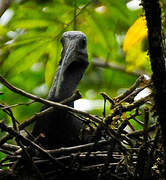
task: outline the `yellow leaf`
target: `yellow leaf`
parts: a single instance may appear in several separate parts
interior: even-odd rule
[[[125,37],[123,44],[123,51],[126,52],[128,51],[134,46],[145,38],[147,37],[147,33],[148,33],[146,24],[146,20],[145,16],[142,16],[138,18],[134,23],[128,30]]]
[[[147,54],[147,51],[143,51],[142,48],[142,42],[140,42],[134,45],[134,46],[130,48],[130,50],[126,52],[126,59],[125,59],[127,64],[126,69],[126,71],[134,71],[132,70],[136,69],[145,64],[145,61],[146,63],[149,57]]]
[[[127,64],[126,67],[126,71],[133,71],[134,69],[138,69],[138,68],[146,63],[148,58],[147,51],[144,51],[143,48],[144,43],[146,38],[148,34],[145,16],[142,16],[138,18],[134,23],[128,30],[125,37],[123,44],[123,51],[124,51],[126,56],[125,59]]]

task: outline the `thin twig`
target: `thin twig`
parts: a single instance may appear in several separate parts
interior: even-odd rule
[[[93,62],[92,60],[93,65],[97,67],[106,68],[119,71],[122,72],[123,72],[130,75],[139,76],[143,74],[149,75],[148,74],[148,73],[144,71],[139,70],[127,71],[126,72],[126,67],[124,65],[115,63],[116,62],[111,62],[107,63],[109,62],[105,63],[106,62],[102,59],[97,58],[93,58]]]
[[[98,118],[95,116],[91,115],[88,113],[78,110],[75,109],[71,107],[64,105],[63,105],[59,103],[44,99],[29,93],[24,91],[24,90],[19,89],[7,82],[7,80],[5,80],[1,75],[0,78],[0,82],[4,85],[9,89],[15,93],[16,93],[31,99],[49,106],[51,106],[57,109],[61,109],[73,112],[79,114],[80,114],[95,121],[99,123],[102,123],[102,121]]]
[[[30,101],[32,102],[24,103],[20,103],[7,106],[3,106],[5,107],[1,108],[2,110],[9,109],[10,107],[10,109],[15,107],[24,105],[28,106],[34,103],[36,101]]]
[[[15,137],[19,139],[24,143],[27,144],[32,147],[36,149],[43,154],[47,155],[45,156],[48,157],[51,161],[52,163],[57,165],[57,164],[61,167],[65,168],[65,166],[54,158],[53,156],[41,147],[27,138],[21,135],[12,128],[11,127],[7,127],[3,122],[0,122],[0,128],[4,131],[8,132],[10,135]]]
[[[43,174],[41,173],[39,169],[35,164],[32,158],[27,150],[21,142],[19,142],[19,144],[22,149],[23,156],[27,161],[29,165],[31,165],[36,172],[37,176],[42,180],[44,180],[45,179]]]
[[[110,97],[104,92],[99,93],[103,96],[103,98],[107,100],[113,105],[115,104],[114,100]]]
[[[143,135],[144,139],[144,143],[147,144],[148,136],[148,131],[147,133],[148,128],[149,118],[149,110],[146,106],[146,108],[144,108],[144,112],[145,116],[144,121],[144,137]]]
[[[140,84],[144,82],[145,80],[145,79],[144,75],[143,75],[139,76],[139,77],[133,85],[126,91],[122,94],[115,98],[114,97],[114,101],[119,102],[121,101],[129,95],[137,88],[141,85]]]
[[[6,150],[14,152],[18,150],[19,148],[20,150],[20,147],[16,145],[6,143],[1,146],[1,147]]]

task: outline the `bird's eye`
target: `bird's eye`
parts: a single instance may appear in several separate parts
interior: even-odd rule
[[[85,48],[86,46],[86,39],[84,38],[79,40],[81,41],[79,43],[81,48]]]

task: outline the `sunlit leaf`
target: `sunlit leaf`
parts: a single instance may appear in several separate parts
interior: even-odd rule
[[[127,64],[126,65],[126,70],[128,71],[132,71],[135,69],[137,69],[146,63],[148,59],[147,51],[145,51],[143,47],[144,45],[145,38],[147,37],[147,31],[146,20],[144,16],[140,16],[135,22],[129,29],[126,34],[123,44],[123,50],[125,53],[126,57],[125,59]]]
[[[8,31],[6,27],[2,26],[0,26],[0,36],[5,35]]]
[[[29,20],[23,20],[16,22],[14,26],[13,26],[15,29],[20,28],[26,29],[29,28],[39,28],[48,27],[50,24],[50,22],[45,20],[37,19],[31,20],[33,19]]]
[[[15,73],[18,73],[24,71],[24,70],[29,68],[33,63],[37,61],[39,57],[43,54],[43,52],[45,49],[45,41],[44,43],[40,42],[40,43],[29,44],[29,45],[21,47],[13,51],[8,57],[5,61],[2,67],[2,71],[7,73],[7,75]]]
[[[57,47],[58,43],[50,43],[47,49],[49,58],[46,65],[45,70],[45,81],[50,88],[50,86],[51,84],[55,74],[55,72],[57,68],[57,66],[59,59],[58,59],[60,55],[59,47],[58,46]]]
[[[134,71],[132,70],[137,69],[146,63],[149,58],[148,54],[147,56],[147,51],[143,51],[142,44],[143,46],[143,42],[139,42],[132,47],[126,52],[126,70],[129,71]]]
[[[130,48],[131,48],[135,45],[141,41],[145,38],[147,37],[147,31],[146,20],[144,16],[142,16],[138,18],[134,23],[128,30],[125,37],[123,44],[123,51],[126,52],[130,50]]]
[[[36,48],[34,49],[28,54],[27,55],[24,59],[24,63],[20,62],[18,62],[16,67],[14,71],[13,69],[13,73],[16,74],[17,74],[26,70],[32,67],[32,65],[36,62],[38,62],[40,57],[45,54],[46,49],[45,46],[47,44],[41,44],[41,46],[36,49]]]

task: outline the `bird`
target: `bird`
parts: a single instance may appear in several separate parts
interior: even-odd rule
[[[88,61],[87,42],[86,36],[83,32],[79,31],[68,31],[63,33],[61,40],[62,46],[61,57],[57,71],[47,98],[49,100],[56,102],[60,102],[71,96],[72,96],[84,73],[87,68],[89,63]],[[52,149],[57,148],[78,145],[82,143],[79,137],[80,133],[80,130],[82,126],[82,122],[74,116],[71,115],[68,111],[59,109],[55,109],[54,111],[46,115],[39,118],[34,125],[32,132],[33,137],[38,137],[39,144],[43,147],[47,149]],[[50,107],[43,105],[40,111],[42,111]],[[74,102],[66,104],[69,106],[74,107]]]

